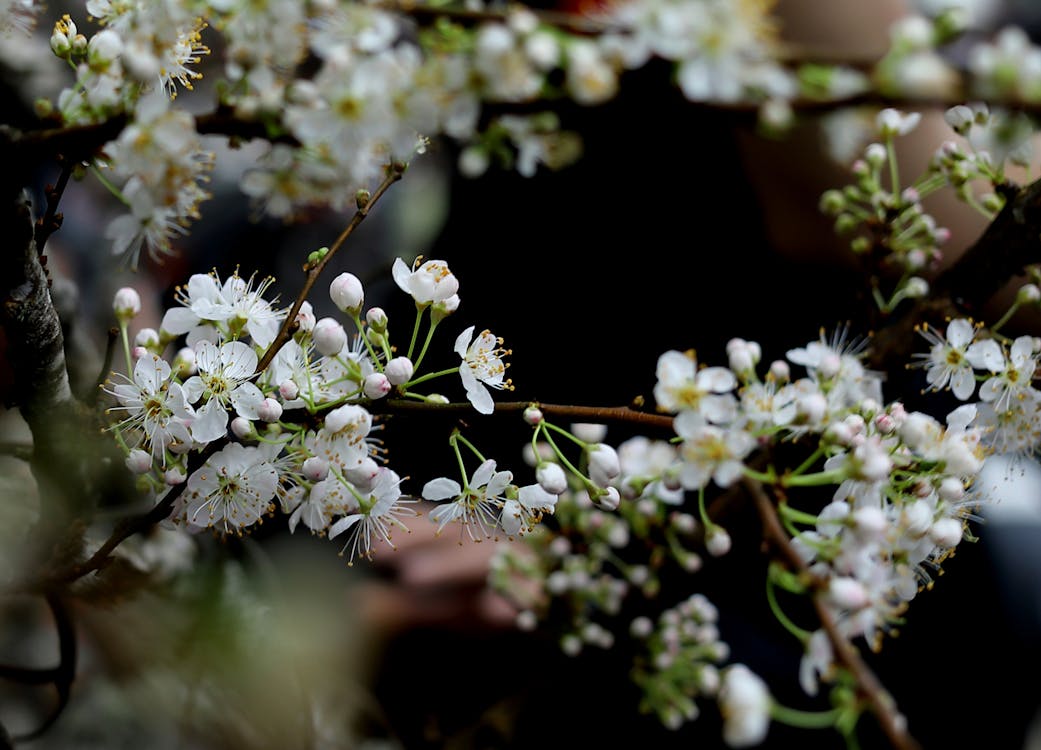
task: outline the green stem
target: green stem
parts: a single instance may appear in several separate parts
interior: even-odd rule
[[[707,530],[717,526],[711,520],[708,515],[705,503],[705,496],[704,487],[698,489],[698,501],[699,513],[703,524]]]
[[[834,726],[836,721],[842,713],[842,709],[837,708],[818,712],[800,710],[784,706],[773,700],[770,707],[771,719],[786,725],[802,728],[828,728]]]
[[[458,430],[454,430],[450,436],[449,441],[456,455],[458,465],[462,478],[462,487],[464,492],[468,491],[469,487],[468,481],[469,481],[464,462],[458,445],[458,441],[461,436]]]
[[[795,624],[782,610],[776,598],[775,584],[771,573],[767,575],[766,584],[766,595],[770,608],[778,622],[804,644],[809,640],[811,633]],[[773,566],[770,567],[772,572]]]
[[[377,353],[366,335],[362,322],[358,313],[353,313],[352,319],[357,329],[359,335],[363,341],[376,368],[380,372],[384,372],[384,366]]]
[[[589,446],[588,443],[580,439],[567,430],[549,422],[544,421],[542,424],[545,428],[550,429],[569,438],[573,442],[580,446],[583,450],[587,450]]]
[[[473,443],[460,433],[456,433],[457,440],[462,443],[471,450],[481,463],[483,463],[487,460],[473,444]]]
[[[1013,302],[1008,309],[1000,319],[990,327],[991,332],[996,332],[1009,321],[1022,304],[1017,297]]]
[[[819,519],[816,515],[793,508],[786,503],[781,502],[777,507],[780,513],[787,518],[793,521],[806,524],[811,526],[815,526]]]
[[[404,387],[411,387],[435,378],[459,372],[460,367],[455,367],[432,373],[429,373],[418,378],[413,379],[404,384]]]
[[[568,459],[559,448],[551,435],[546,431],[545,436],[547,441],[553,450],[558,459],[573,475],[580,479],[580,480],[586,488],[595,487],[590,479],[575,467]],[[552,426],[544,421],[542,424],[548,426]],[[566,435],[571,435],[565,431],[560,431]]]
[[[838,484],[845,480],[847,476],[845,469],[833,469],[831,470],[797,476],[788,475],[782,478],[782,485],[787,487],[798,486],[806,487],[809,486],[821,486],[829,484]]]
[[[900,186],[899,173],[894,138],[891,136],[886,139],[886,146],[890,175],[890,192],[895,196],[899,195],[900,191]]]
[[[130,349],[127,322],[121,319],[119,322],[122,342],[127,368],[127,375],[132,381],[134,374],[134,368]]]
[[[129,207],[130,203],[121,191],[106,177],[102,173],[93,162],[90,167],[91,171],[102,185],[116,198],[122,203]]]
[[[433,335],[438,325],[438,321],[432,317],[430,325],[422,348],[417,359],[414,362],[414,371],[418,371],[421,363],[425,355]]]
[[[417,311],[407,355],[411,361],[414,350],[423,313],[425,308],[421,308],[417,306]]]

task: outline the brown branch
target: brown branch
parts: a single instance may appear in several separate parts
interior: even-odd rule
[[[825,582],[810,571],[806,563],[793,548],[776,512],[774,505],[761,483],[746,477],[742,483],[754,499],[762,522],[764,535],[786,564],[807,580],[815,591],[811,598],[815,610],[839,663],[851,673],[861,694],[867,701],[878,721],[880,727],[892,746],[898,750],[919,750],[919,744],[907,731],[905,719],[897,710],[894,700],[864,661],[852,643],[840,633],[834,618],[823,600],[822,588]]]
[[[34,236],[37,252],[42,254],[48,237],[62,225],[62,215],[56,211],[73,170],[75,163],[65,160],[56,185],[48,185],[46,191],[47,208],[45,214],[36,223]]]
[[[388,189],[391,185],[400,180],[406,168],[403,162],[394,162],[386,167],[386,174],[383,180],[373,193],[364,201],[360,200],[357,209],[350,222],[326,253],[319,260],[303,265],[306,275],[304,283],[274,340],[264,353],[257,365],[256,372],[261,373],[266,369],[278,352],[290,339],[297,326],[296,317],[301,307],[321,273],[336,253],[367,216],[371,208]]]
[[[668,431],[672,430],[673,416],[640,411],[629,406],[608,407],[553,404],[526,401],[522,402],[496,402],[493,414],[514,414],[521,413],[530,406],[536,406],[547,416],[586,422],[626,425],[638,425]],[[371,402],[368,407],[373,414],[414,414],[419,413],[472,415],[476,412],[470,402],[458,402],[446,404],[437,404],[401,399],[391,399]]]

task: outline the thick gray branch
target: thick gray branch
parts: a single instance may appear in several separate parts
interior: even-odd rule
[[[25,201],[19,201],[7,207],[0,222],[0,236],[6,239],[7,250],[0,259],[0,278],[4,279],[3,288],[2,320],[7,348],[7,357],[14,381],[12,399],[19,406],[35,437],[51,415],[63,410],[69,411],[73,399],[66,368],[61,323],[52,301],[47,277],[35,247],[31,210]]]

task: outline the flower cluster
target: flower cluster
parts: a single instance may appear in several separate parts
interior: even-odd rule
[[[509,388],[501,342],[486,331],[471,343],[473,325],[455,340],[460,366],[442,372],[419,374],[426,346],[416,355],[414,337],[406,355],[395,355],[386,314],[381,308],[364,308],[364,290],[358,278],[345,272],[331,281],[328,295],[356,329],[352,337],[334,316],[316,320],[310,304],[301,300],[291,322],[287,310],[265,296],[274,280],[213,273],[195,275],[175,293],[178,305],[164,312],[160,330],[140,329],[130,347],[128,325],[142,306],[135,290],[119,290],[113,304],[124,336],[128,374],[113,375],[104,390],[113,400],[111,430],[125,450],[127,465],[157,502],[174,499],[172,521],[189,530],[212,528],[222,534],[243,534],[279,509],[287,515],[290,531],[301,524],[316,534],[347,537],[342,550],[352,559],[370,555],[378,542],[390,545],[393,530],[407,528],[402,519],[415,516],[414,499],[401,492],[402,478],[390,467],[372,432],[377,426],[368,405],[391,394],[440,404],[440,395],[419,393],[418,384],[455,373],[475,410],[490,414],[495,407],[487,388]],[[429,481],[423,495],[433,500],[462,496],[438,508],[431,519],[441,527],[457,516],[487,532],[499,526],[510,536],[530,530],[544,512],[551,512],[555,498],[536,486],[518,488],[510,484],[510,472],[494,472],[494,462],[484,462],[464,489],[446,479]],[[399,258],[394,274],[397,282],[416,302],[415,331],[428,319],[428,345],[438,324],[458,307],[458,281],[443,261],[416,262],[411,269]],[[175,354],[169,363],[162,355],[171,347]]]
[[[224,66],[217,73],[220,111],[265,134],[272,143],[241,176],[240,186],[265,213],[290,220],[316,205],[347,207],[359,189],[370,188],[388,159],[408,160],[432,139],[446,137],[461,144],[460,168],[475,176],[496,162],[532,176],[540,165],[556,169],[579,158],[581,147],[578,135],[562,130],[558,116],[530,104],[565,97],[590,107],[615,97],[623,74],[658,58],[672,65],[681,91],[692,102],[760,104],[763,123],[778,129],[791,120],[790,102],[798,97],[830,98],[854,95],[870,88],[870,77],[836,65],[813,65],[795,75],[781,60],[776,28],[765,4],[704,0],[634,0],[608,4],[572,25],[525,8],[487,8],[479,24],[456,20],[448,9],[438,24],[426,25],[405,6],[363,4],[173,0],[160,4],[90,0],[85,6],[93,31],[68,15],[54,23],[50,49],[75,70],[76,80],[53,101],[40,100],[38,110],[72,126],[126,117],[130,125],[95,166],[111,168],[122,184],[117,193],[131,211],[108,230],[116,252],[134,258],[142,240],[153,254],[169,252],[171,240],[196,218],[198,203],[208,197],[198,185],[213,158],[199,147],[193,107],[165,113],[151,98],[169,99],[192,91],[211,55],[203,36],[217,33]],[[947,71],[933,48],[965,25],[945,15],[946,20],[911,17],[901,24],[876,78],[899,93],[920,89]],[[970,70],[981,93],[995,89],[1031,102],[1037,94],[1029,67],[1009,74],[1007,59],[1035,59],[1012,30],[972,47]],[[916,233],[938,233],[931,244],[906,237],[908,226],[894,227],[904,256],[917,247],[912,266],[929,260],[942,232],[926,223]],[[874,201],[873,210],[897,210],[913,223],[920,212],[918,198],[892,184],[888,201]],[[486,103],[524,103],[526,113],[481,115]],[[33,3],[19,2],[6,14],[16,26],[33,15]],[[882,157],[873,148],[860,175],[871,184]]]

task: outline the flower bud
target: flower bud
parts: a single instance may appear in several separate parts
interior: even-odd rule
[[[164,472],[164,482],[169,486],[176,486],[182,484],[186,481],[187,477],[186,473],[180,467],[173,467]]]
[[[858,610],[868,605],[870,601],[866,591],[861,583],[851,577],[836,576],[829,581],[827,592],[829,597],[834,604],[841,609]]]
[[[279,385],[279,393],[285,401],[290,401],[295,400],[299,395],[299,388],[293,380],[288,379],[283,381]]]
[[[172,365],[172,371],[182,378],[186,378],[196,373],[196,355],[194,350],[189,347],[183,347],[177,353],[174,358]]]
[[[94,35],[89,41],[87,47],[88,63],[92,70],[104,70],[121,55],[123,48],[123,42],[118,33],[110,29],[105,29]]]
[[[366,456],[355,466],[348,468],[344,471],[344,477],[352,484],[362,492],[368,492],[372,490],[380,471],[379,465],[370,457]]]
[[[154,347],[158,347],[160,342],[159,334],[154,328],[143,328],[135,335],[134,345],[148,349]]]
[[[963,538],[963,527],[962,522],[956,519],[947,517],[940,519],[933,524],[929,531],[929,537],[938,547],[945,548],[951,548],[957,546]]]
[[[392,385],[386,375],[382,373],[374,372],[364,378],[363,391],[366,397],[375,400],[385,397],[392,389]]]
[[[315,323],[312,334],[316,349],[325,356],[335,356],[343,349],[347,339],[345,330],[339,322],[330,317],[325,317]]]
[[[615,449],[603,443],[596,443],[588,447],[588,464],[590,479],[600,487],[605,487],[613,480],[618,477],[621,471],[619,458]]]
[[[266,422],[276,422],[281,418],[283,411],[282,405],[274,398],[268,397],[258,406],[257,411],[259,418]]]
[[[596,497],[594,501],[598,508],[607,511],[614,511],[619,507],[621,498],[618,490],[612,485],[602,489]]]
[[[135,362],[143,357],[147,356],[151,353],[145,347],[139,346],[134,346],[131,350],[131,356]]]
[[[400,356],[392,359],[387,363],[384,372],[389,383],[394,386],[402,385],[410,380],[414,372],[414,367],[412,362],[407,356]]]
[[[529,406],[524,410],[523,415],[524,421],[531,426],[535,426],[541,423],[544,418],[543,412],[538,408],[534,406]]]
[[[248,439],[256,436],[256,431],[252,422],[244,417],[238,416],[231,420],[230,426],[233,433],[240,439]]]
[[[152,459],[151,454],[143,450],[135,448],[131,450],[125,460],[125,464],[130,471],[136,474],[143,474],[151,470],[152,464]]]
[[[341,312],[357,315],[364,303],[364,291],[361,281],[353,274],[344,272],[340,274],[330,283],[329,292],[333,302]]]
[[[714,557],[719,557],[726,554],[731,550],[732,542],[730,535],[723,527],[714,524],[707,528],[705,539],[706,550]]]
[[[536,469],[536,480],[541,487],[547,492],[554,495],[559,495],[567,490],[568,486],[566,474],[560,465],[552,462],[541,462]]]
[[[302,465],[302,473],[304,477],[310,481],[315,482],[323,481],[328,475],[330,469],[328,461],[318,456],[313,456],[306,459]]]
[[[1041,301],[1041,289],[1035,284],[1029,283],[1021,286],[1017,293],[1017,302],[1024,304],[1036,303]]]
[[[592,443],[600,442],[606,437],[607,431],[606,425],[590,423],[573,423],[571,426],[572,433],[581,440]]]
[[[137,291],[130,287],[122,287],[115,293],[113,301],[113,307],[117,320],[121,323],[126,323],[138,314],[141,309],[141,300]]]
[[[379,307],[373,307],[368,310],[366,314],[366,321],[369,327],[375,331],[381,333],[385,333],[388,325],[388,317],[385,311]]]

